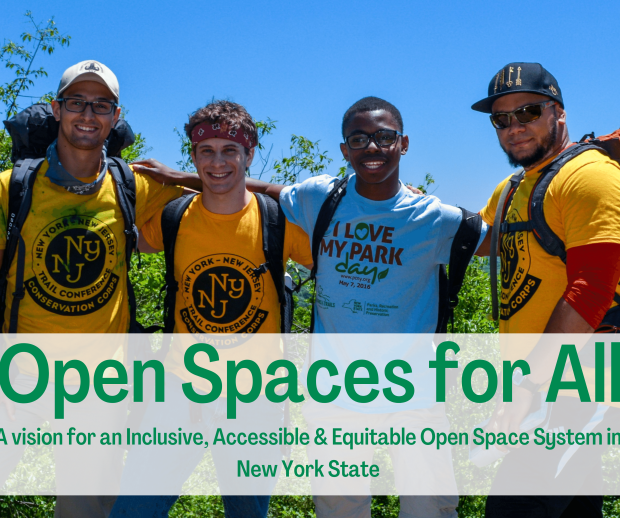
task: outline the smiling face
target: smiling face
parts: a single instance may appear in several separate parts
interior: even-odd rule
[[[67,110],[64,103],[53,101],[52,105],[55,118],[60,122],[59,141],[60,146],[68,145],[74,148],[82,150],[100,150],[117,120],[120,114],[120,108],[116,108],[110,114],[104,115],[94,114],[90,105],[83,112],[78,113]],[[72,85],[63,92],[62,98],[75,98],[87,101],[107,101],[114,102],[114,97],[107,87],[97,82],[91,81],[82,81]]]
[[[366,149],[350,149],[346,143],[340,145],[344,157],[349,162],[356,173],[356,190],[360,195],[373,200],[384,200],[395,196],[399,189],[399,158],[407,152],[409,143],[407,135],[397,138],[396,142],[389,147],[378,147],[373,138]],[[391,113],[385,110],[375,110],[375,111],[355,113],[344,131],[345,137],[358,133],[373,134],[377,131],[383,129],[401,131],[401,127]]]
[[[527,124],[521,124],[512,116],[510,127],[496,130],[500,145],[508,157],[509,163],[515,167],[521,166],[528,170],[533,168],[559,152],[563,144],[566,128],[565,112],[560,105],[554,105],[543,110],[540,118]],[[529,104],[533,104],[550,100],[547,96],[531,93],[517,93],[502,96],[493,103],[492,112],[511,112]]]
[[[238,188],[245,189],[245,171],[251,165],[254,154],[254,147],[247,153],[242,145],[227,139],[217,138],[210,138],[197,143],[191,156],[204,187],[214,194],[226,194]]]

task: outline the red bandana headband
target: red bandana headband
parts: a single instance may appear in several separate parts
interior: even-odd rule
[[[207,122],[203,122],[194,127],[191,134],[192,138],[192,146],[204,140],[212,138],[224,138],[238,143],[247,148],[254,148],[256,145],[251,136],[241,130],[237,130],[233,129],[229,130],[217,123],[212,124]]]

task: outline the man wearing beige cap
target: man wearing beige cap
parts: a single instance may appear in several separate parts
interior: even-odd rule
[[[121,208],[124,186],[119,184],[116,170],[130,171],[119,159],[107,156],[105,142],[120,117],[118,80],[111,70],[98,61],[88,60],[68,68],[62,76],[56,98],[52,103],[54,117],[59,125],[58,135],[35,170],[30,210],[19,231],[26,251],[14,255],[11,264],[5,265],[0,281],[6,283],[6,301],[1,330],[6,333],[128,333],[132,324],[127,272],[129,256],[126,252],[136,234],[126,231],[126,210]],[[54,453],[56,462],[57,490],[60,495],[77,492],[76,486],[63,478],[63,474],[75,473],[78,465],[81,478],[96,489],[98,477],[109,476],[120,481],[123,451],[116,447],[82,449],[56,447]],[[54,419],[54,402],[49,390],[42,398],[28,405],[14,404],[0,392],[0,426],[8,436],[25,428],[32,431],[49,419],[52,429],[60,430],[65,426],[61,420]],[[135,185],[135,231],[171,200],[182,194],[182,187],[162,185],[144,175],[129,172]],[[56,517],[91,517],[106,516],[114,502],[114,497],[81,496],[58,496]],[[126,417],[126,408],[121,404],[103,404],[99,402],[73,411],[76,417],[92,430],[121,427]],[[13,220],[8,218],[11,180],[13,170],[0,173],[0,260],[4,257]],[[13,389],[22,394],[30,394],[37,382],[38,372],[17,355],[16,362],[20,372],[12,382]],[[86,344],[80,352],[82,361],[95,365],[108,358],[123,359],[123,344],[112,343],[112,350],[102,351]],[[26,446],[4,448],[0,471],[0,488],[21,458]],[[64,361],[72,360],[55,350]]]

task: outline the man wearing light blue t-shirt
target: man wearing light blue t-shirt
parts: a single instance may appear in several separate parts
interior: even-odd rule
[[[314,309],[314,337],[309,362],[327,358],[335,364],[340,374],[330,378],[323,369],[316,380],[319,391],[326,394],[333,383],[342,385],[343,373],[354,359],[370,359],[380,373],[391,359],[404,359],[414,372],[404,372],[398,376],[415,384],[415,397],[397,405],[386,400],[383,394],[370,403],[357,403],[343,393],[330,405],[307,400],[302,410],[312,436],[317,428],[343,427],[350,431],[373,429],[378,432],[404,427],[418,435],[423,427],[431,427],[437,432],[447,432],[449,428],[443,404],[436,403],[434,379],[427,363],[435,356],[428,340],[412,334],[435,333],[439,322],[441,265],[450,263],[453,242],[464,216],[461,209],[442,204],[437,198],[413,192],[399,180],[400,158],[408,152],[409,138],[404,134],[401,113],[391,104],[375,97],[367,97],[354,104],[343,116],[341,150],[349,164],[346,190],[322,236],[316,255],[316,302]],[[456,495],[450,448],[429,455],[430,448],[389,447],[397,487],[400,497],[400,518],[454,518],[459,496],[416,496],[435,495],[433,480],[444,480],[445,494]],[[246,186],[249,190],[268,194],[279,200],[288,219],[302,228],[313,239],[321,207],[341,180],[330,176],[317,176],[289,188],[246,178]],[[317,517],[370,518],[370,479],[340,479],[337,486],[328,479],[313,478]],[[374,447],[339,448],[331,446],[328,451],[332,457],[351,464],[372,463]],[[344,333],[395,333],[388,343],[375,344],[373,340],[338,338]],[[154,161],[148,161],[143,171],[156,176],[171,170]],[[307,451],[310,463],[325,453],[309,444]],[[488,229],[483,222],[479,241],[471,244],[477,249]],[[328,496],[332,492],[366,496]]]
[[[349,165],[346,190],[321,241],[316,260],[316,302],[314,308],[314,333],[434,333],[438,323],[440,265],[449,263],[452,244],[463,217],[461,209],[442,204],[436,197],[416,195],[399,180],[399,161],[408,149],[410,139],[404,134],[401,114],[392,104],[374,97],[367,97],[354,104],[344,115],[342,129],[344,140],[340,148]],[[310,361],[328,359],[338,366],[346,366],[357,353],[368,359],[368,352],[380,373],[384,364],[396,358],[404,359],[418,371],[401,377],[416,381],[416,396],[405,405],[391,405],[385,399],[377,398],[372,405],[355,403],[344,394],[331,404],[306,403],[303,412],[310,429],[338,427],[376,429],[405,426],[413,430],[427,425],[446,432],[449,427],[443,405],[435,403],[433,379],[428,376],[428,360],[435,357],[430,347],[414,347],[395,338],[393,342],[360,352],[358,342],[349,349],[345,340],[337,347],[329,340],[314,340]],[[415,493],[423,495],[429,476],[454,480],[449,448],[441,460],[426,456],[422,448],[390,448],[396,484],[401,497],[400,517],[455,517],[459,496],[401,496]],[[248,188],[278,197],[287,218],[302,228],[312,239],[321,207],[340,179],[324,175],[312,178],[289,188],[252,180],[247,182]],[[370,496],[314,496],[317,517],[370,517]],[[373,447],[338,451],[338,457],[353,463],[372,460]],[[330,494],[326,486],[317,491],[317,485],[330,483],[313,479],[314,493]],[[319,376],[318,382],[327,388],[338,379]],[[310,460],[321,453],[310,446],[307,451]],[[483,224],[478,246],[486,234],[487,227]],[[421,391],[427,397],[417,397]]]

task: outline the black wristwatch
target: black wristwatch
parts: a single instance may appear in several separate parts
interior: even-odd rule
[[[524,389],[534,394],[538,392],[543,383],[539,384],[536,384],[529,380],[528,377],[523,375],[521,370],[517,370],[513,373],[512,384]]]

